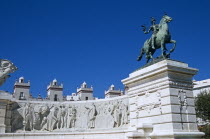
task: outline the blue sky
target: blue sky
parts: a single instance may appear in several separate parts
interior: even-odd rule
[[[100,98],[104,98],[104,90],[107,90],[112,83],[117,88],[124,89],[121,80],[129,76],[128,74],[145,64],[145,58],[139,62],[136,61],[139,51],[145,40],[149,38],[151,34],[146,36],[139,27],[143,24],[150,26],[150,16],[155,17],[158,24],[165,11],[174,20],[168,25],[173,39],[177,41],[177,49],[171,54],[171,58],[188,63],[190,67],[199,68],[199,73],[195,77],[196,81],[210,78],[210,64],[209,60],[210,42],[210,1],[208,0],[178,0],[174,1],[162,0],[153,0],[147,1],[133,0],[121,1],[105,0],[98,0],[94,1],[90,0],[30,0],[0,0],[0,45],[1,51],[0,58],[11,60],[19,68],[7,81],[0,89],[13,92],[13,87],[15,80],[22,76],[31,81],[31,92],[35,97],[40,93],[44,98],[46,95],[46,86],[55,78],[64,84],[64,95],[76,92],[76,88],[85,81],[94,88],[94,95]],[[160,55],[160,49],[156,54]],[[169,44],[167,48],[173,46]]]

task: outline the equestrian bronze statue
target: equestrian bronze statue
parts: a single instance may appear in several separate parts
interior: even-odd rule
[[[146,27],[142,25],[144,33],[147,34],[151,32],[152,30],[152,34],[151,38],[146,40],[142,48],[141,49],[140,54],[137,60],[138,61],[140,61],[141,60],[143,55],[146,54],[147,64],[151,58],[152,59],[154,60],[153,55],[157,49],[161,48],[161,54],[163,58],[169,58],[171,53],[175,50],[176,45],[176,41],[175,40],[171,40],[171,37],[168,26],[168,23],[172,21],[172,18],[165,14],[162,18],[159,24],[155,24],[156,21],[152,16],[151,21],[152,25],[150,27],[148,31],[146,31]],[[173,43],[174,45],[171,50],[167,53],[166,44],[168,43]]]

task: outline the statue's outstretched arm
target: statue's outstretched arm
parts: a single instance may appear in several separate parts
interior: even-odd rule
[[[150,33],[151,29],[152,30],[151,26],[147,32],[145,28],[144,34],[146,34]]]
[[[140,26],[142,27],[142,30],[145,34],[146,30],[146,26],[144,25]]]

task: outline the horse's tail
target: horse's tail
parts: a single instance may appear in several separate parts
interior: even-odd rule
[[[170,49],[170,53],[171,53],[175,50],[176,46],[176,41],[175,40],[171,40],[172,43],[173,41],[174,45],[172,49]]]
[[[142,47],[140,53],[139,58],[138,56],[137,61],[140,61],[142,58],[145,52],[144,49],[144,47]]]

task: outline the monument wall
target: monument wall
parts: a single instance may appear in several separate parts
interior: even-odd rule
[[[190,67],[185,63],[166,59],[144,67],[130,74],[129,77],[123,80],[122,81],[126,88],[127,95],[125,95],[113,98],[94,100],[82,101],[51,101],[19,100],[6,96],[0,99],[1,104],[1,132],[0,137],[11,139],[16,137],[25,138],[100,138],[110,138],[129,139],[140,138],[144,139],[149,138],[153,139],[196,138],[200,138],[204,134],[198,131],[197,127],[194,103],[192,78],[196,74],[198,70]]]
[[[11,111],[11,132],[15,133],[28,132],[51,132],[66,131],[70,132],[75,131],[84,131],[90,129],[104,129],[123,128],[127,128],[129,121],[129,113],[128,100],[127,96],[119,97],[118,98],[98,100],[92,101],[83,101],[73,102],[69,101],[63,102],[38,101],[32,101],[16,100],[10,104],[11,108],[9,111]]]

